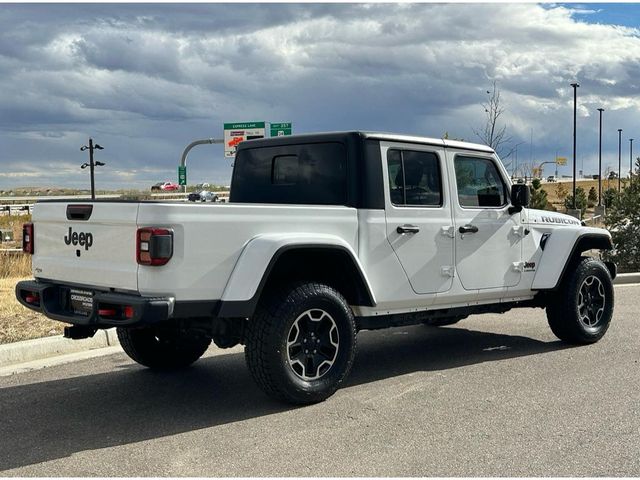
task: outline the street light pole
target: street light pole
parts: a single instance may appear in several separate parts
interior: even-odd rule
[[[629,138],[630,146],[630,168],[629,187],[633,186],[632,185],[633,169],[633,158],[632,160],[633,154],[633,138]]]
[[[580,85],[577,83],[572,83],[571,85],[574,91],[574,99],[573,122],[573,210],[576,210],[576,124],[577,102],[577,89]]]
[[[92,200],[96,199],[95,198],[95,191],[94,170],[95,166],[94,165],[94,160],[93,155],[94,151],[94,147],[92,139],[90,137],[89,141],[90,169],[91,188],[91,192]]]
[[[598,194],[598,206],[600,207],[602,204],[602,144],[602,115],[605,108],[598,108],[599,114],[599,154],[598,187],[599,185]]]
[[[106,164],[98,161],[94,162],[94,150],[103,150],[104,148],[97,144],[94,145],[91,137],[89,140],[89,146],[84,146],[80,148],[81,152],[88,149],[89,151],[90,160],[88,164],[84,163],[81,167],[83,169],[89,166],[90,170],[91,192],[91,196],[92,200],[95,200],[95,191],[94,170],[95,166],[103,166]]]
[[[619,150],[619,158],[618,179],[618,191],[620,194],[621,190],[621,137],[622,129],[618,129],[619,137]]]

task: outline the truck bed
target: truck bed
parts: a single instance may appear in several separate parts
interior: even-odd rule
[[[168,295],[182,301],[221,298],[234,266],[244,247],[257,236],[269,234],[332,234],[344,239],[353,249],[357,250],[358,227],[357,210],[349,207],[246,204],[189,204],[161,202],[103,201],[81,202],[93,208],[88,220],[71,220],[67,218],[67,206],[76,204],[68,201],[48,201],[36,204],[33,216],[35,227],[35,250],[33,258],[33,273],[37,279],[92,286],[117,292],[134,292],[145,296]],[[174,235],[173,256],[166,266],[139,266],[136,261],[136,231],[144,227],[158,227],[171,229]],[[91,234],[91,245],[79,241]]]

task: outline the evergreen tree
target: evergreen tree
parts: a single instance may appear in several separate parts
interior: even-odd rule
[[[564,202],[567,196],[568,192],[566,187],[563,182],[558,182],[555,191],[555,193],[558,198],[561,202]]]
[[[631,186],[625,189],[618,195],[616,191],[607,214],[605,224],[611,233],[615,250],[606,252],[606,258],[616,262],[621,272],[640,271],[640,225],[640,185],[635,181]]]
[[[583,187],[576,187],[576,204],[575,208],[581,211],[581,218],[585,214],[587,207],[587,195]],[[565,207],[567,210],[573,208],[573,195],[567,195],[565,199]]]
[[[532,182],[530,189],[531,190],[530,207],[536,209],[542,210],[547,209],[548,205],[547,193],[542,187],[540,179],[534,178]]]
[[[587,201],[588,199],[588,205],[590,209],[596,205],[598,201],[598,197],[596,189],[592,186],[589,191]]]
[[[618,195],[618,193],[617,189],[613,188],[608,188],[603,194],[603,203],[607,209],[611,207]]]

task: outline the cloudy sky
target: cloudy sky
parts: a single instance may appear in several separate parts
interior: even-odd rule
[[[264,121],[291,121],[295,133],[352,129],[398,132],[440,137],[447,131],[450,136],[477,142],[472,129],[482,127],[487,90],[495,79],[503,95],[504,121],[518,149],[519,162],[553,160],[555,153],[571,158],[573,97],[570,82],[579,81],[578,138],[578,167],[591,174],[597,171],[598,107],[604,107],[603,165],[617,165],[617,128],[623,128],[623,163],[629,165],[629,138],[637,135],[640,155],[640,4],[427,4],[89,4],[0,4],[0,189],[22,186],[88,186],[88,171],[78,168],[88,157],[78,149],[92,137],[105,148],[96,158],[108,164],[97,172],[97,186],[104,188],[148,188],[153,182],[176,179],[176,168],[183,148],[194,139],[222,136],[223,122]],[[189,182],[227,183],[230,177],[231,161],[224,158],[221,145],[194,148],[189,158]]]

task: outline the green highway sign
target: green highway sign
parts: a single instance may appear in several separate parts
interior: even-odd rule
[[[187,184],[187,171],[186,166],[178,166],[178,184],[181,186],[186,186]]]
[[[292,134],[292,122],[288,122],[284,123],[270,123],[270,137],[279,136],[287,136]]]
[[[244,130],[249,129],[265,129],[265,122],[246,122],[244,123],[224,123],[224,130],[231,130],[240,129]]]

